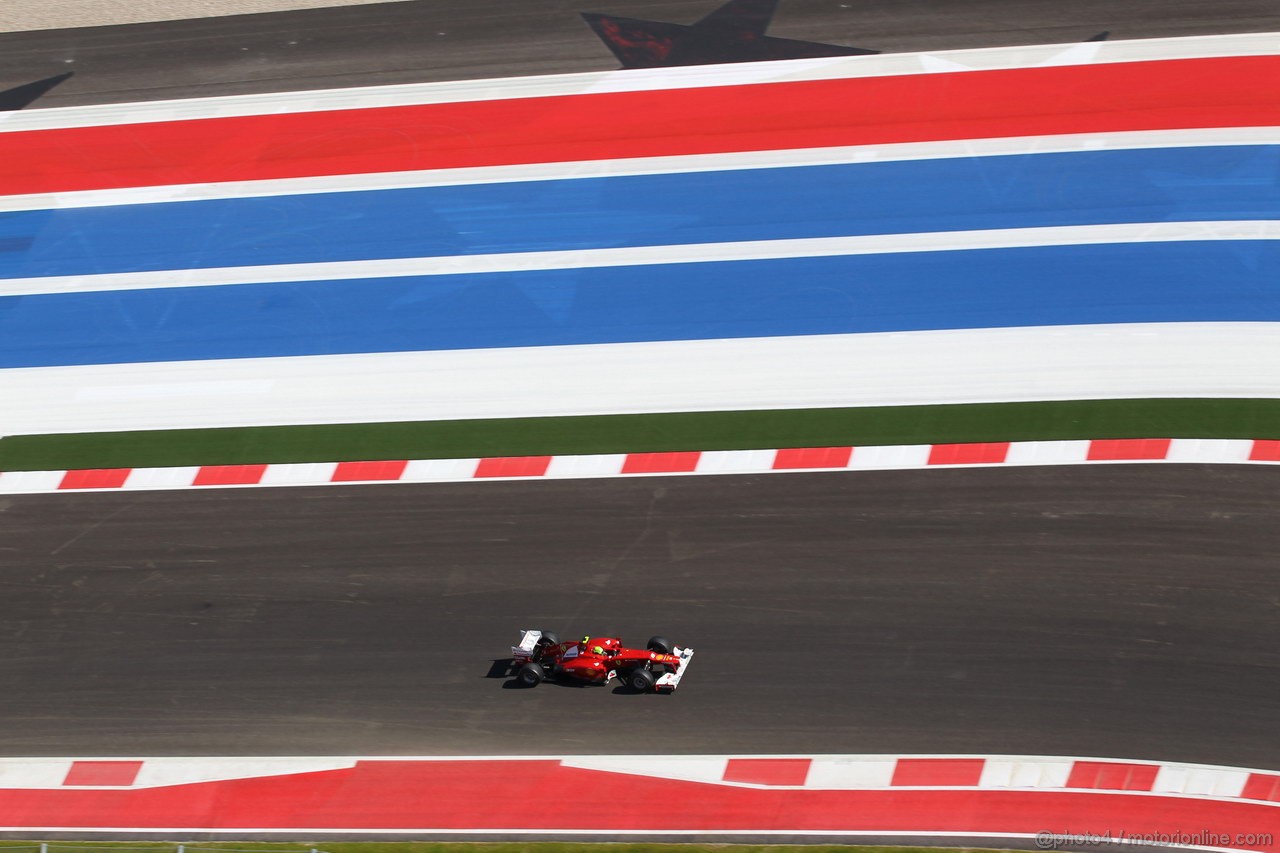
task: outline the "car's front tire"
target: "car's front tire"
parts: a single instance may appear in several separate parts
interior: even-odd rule
[[[543,668],[539,663],[529,662],[523,665],[517,674],[517,678],[522,685],[528,687],[534,687],[541,683],[545,678],[545,672]]]
[[[652,636],[647,643],[647,650],[657,652],[661,654],[672,654],[672,644],[666,638],[659,636]]]
[[[656,683],[656,679],[653,673],[646,669],[638,668],[631,671],[627,678],[627,682],[630,687],[637,692],[649,692],[653,690]]]

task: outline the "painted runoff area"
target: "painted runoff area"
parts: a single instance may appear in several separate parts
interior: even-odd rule
[[[0,118],[0,181],[8,191],[0,241],[0,392],[13,403],[0,415],[0,434],[309,423],[1139,397],[1276,397],[1276,332],[1278,108],[1265,81],[1280,70],[1273,40],[1243,36],[772,63],[627,74],[594,74],[48,110]]]
[[[299,833],[458,835],[760,836],[841,837],[878,836],[1060,839],[1056,847],[1080,837],[1201,849],[1280,850],[1280,773],[1235,768],[1101,759],[1010,756],[608,756],[433,758],[222,758],[0,759],[0,831],[104,832],[136,835],[164,832],[206,832],[233,836]]]

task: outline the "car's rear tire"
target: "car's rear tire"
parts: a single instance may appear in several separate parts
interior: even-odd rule
[[[653,690],[656,683],[656,679],[652,672],[646,669],[638,668],[631,671],[627,678],[627,682],[630,687],[637,692],[649,692]]]
[[[545,679],[545,672],[543,668],[540,664],[532,662],[528,662],[521,667],[517,675],[519,682],[526,687],[535,687]]]
[[[548,631],[542,631],[541,634],[540,642],[545,641],[549,645],[557,645],[561,642],[560,639],[556,633]]]
[[[666,638],[659,636],[652,636],[647,643],[647,650],[657,652],[663,654],[672,654],[672,645]]]

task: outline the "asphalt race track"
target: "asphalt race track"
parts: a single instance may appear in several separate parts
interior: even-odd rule
[[[427,754],[913,752],[1088,755],[1280,767],[1280,586],[1276,472],[1265,467],[1147,466],[869,473],[11,497],[0,502],[0,715],[5,755]],[[451,0],[74,31],[0,34],[0,81],[7,86],[74,68],[78,74],[39,103],[44,106],[613,68],[614,60],[575,15],[581,9],[688,23],[704,10],[673,2],[582,3]],[[1108,29],[1116,39],[1280,29],[1273,0],[1208,3],[1003,0],[927,3],[786,1],[769,34],[897,51],[1072,41]],[[635,642],[659,631],[699,650],[685,685],[674,697],[616,695],[608,689],[509,689],[489,671],[522,626],[619,634]]]
[[[618,67],[614,58],[578,16],[580,10],[687,24],[716,7],[716,2],[620,0],[424,0],[408,2],[124,26],[0,34],[0,84],[13,85],[74,69],[77,75],[40,100],[40,106],[53,106],[426,81],[606,70]],[[1224,0],[1196,4],[1183,0],[1075,0],[950,0],[946,3],[893,0],[784,0],[768,32],[771,36],[836,43],[892,52],[1082,41],[1104,30],[1117,39],[1276,31],[1280,17],[1273,0]]]
[[[1083,468],[770,475],[448,485],[95,494],[10,498],[0,516],[3,751],[8,754],[438,754],[912,752],[1094,755],[1273,767],[1280,764],[1280,664],[1275,473],[1259,467],[1111,466]],[[659,632],[698,650],[685,683],[675,696],[620,695],[607,688],[509,689],[490,673],[521,627],[617,634],[637,642]]]

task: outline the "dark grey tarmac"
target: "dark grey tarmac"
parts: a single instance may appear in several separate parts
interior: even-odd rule
[[[720,0],[518,0],[413,0],[406,2],[107,27],[0,34],[0,89],[74,69],[77,76],[43,98],[37,106],[51,107],[98,103],[614,69],[618,63],[577,14],[587,11],[688,24],[715,8]],[[783,0],[768,34],[772,36],[855,46],[890,52],[1082,41],[1104,30],[1121,39],[1280,30],[1280,5],[1273,0],[1072,0]]]
[[[1096,755],[1280,768],[1280,587],[1277,471],[1264,467],[1108,466],[1090,468],[967,470],[59,495],[6,498],[0,517],[0,721],[4,754],[438,754],[912,752]],[[523,626],[620,636],[637,643],[658,632],[697,649],[685,685],[673,696],[627,695],[603,688],[512,689],[489,672]]]
[[[1073,754],[1221,763],[1280,769],[1280,588],[1277,472],[1269,467],[1113,466],[1083,469],[969,470],[703,478],[0,497],[0,753],[11,755],[401,754],[665,752],[943,752]],[[75,69],[39,106],[609,69],[615,61],[576,15],[583,10],[690,23],[715,3],[428,0],[416,2],[93,29],[0,34],[0,88]],[[894,51],[1073,41],[1107,29],[1117,39],[1280,30],[1280,9],[1274,1],[1061,0],[785,0],[769,34]],[[639,641],[658,630],[699,650],[685,686],[674,697],[634,696],[548,685],[523,692],[487,675],[522,626],[612,634]]]

